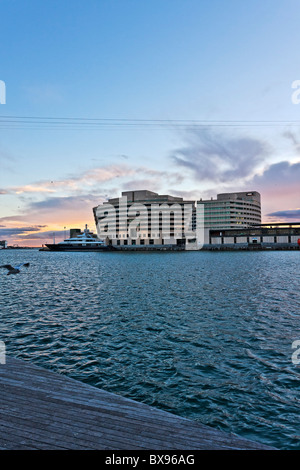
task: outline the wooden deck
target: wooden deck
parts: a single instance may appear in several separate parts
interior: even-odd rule
[[[6,357],[6,364],[0,364],[0,450],[26,450],[30,449],[47,450],[61,450],[65,449],[84,450],[104,449],[109,450],[162,450],[243,449],[271,449],[269,447],[244,439],[232,434],[224,433],[198,423],[107,392],[17,359]]]

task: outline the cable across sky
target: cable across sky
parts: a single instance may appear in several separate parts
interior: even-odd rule
[[[4,115],[0,117],[0,129],[56,129],[65,129],[87,130],[96,129],[100,130],[121,129],[163,129],[186,128],[226,127],[275,127],[296,126],[300,126],[300,120],[218,120],[172,119],[121,118],[98,118],[76,117],[31,116],[26,116]]]

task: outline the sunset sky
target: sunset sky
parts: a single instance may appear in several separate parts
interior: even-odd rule
[[[300,221],[300,105],[292,100],[294,82],[300,79],[300,9],[298,0],[148,0],[9,0],[0,0],[0,78],[6,85],[6,101],[0,104],[0,239],[24,246],[38,246],[52,241],[54,232],[58,242],[71,227],[83,228],[86,223],[95,231],[92,208],[110,197],[117,197],[125,190],[145,189],[195,200],[214,197],[220,192],[252,190],[261,192],[263,221]]]

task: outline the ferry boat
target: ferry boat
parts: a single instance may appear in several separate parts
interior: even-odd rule
[[[106,241],[97,238],[87,227],[86,224],[84,231],[77,235],[64,240],[62,242],[50,244],[45,244],[45,247],[41,248],[41,251],[88,251],[102,251],[107,250],[112,248],[104,242]]]

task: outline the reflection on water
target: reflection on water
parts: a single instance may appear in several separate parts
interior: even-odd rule
[[[0,272],[0,340],[5,341],[7,353],[93,385],[242,436],[284,449],[300,449],[300,395],[299,391],[300,367],[292,363],[292,342],[300,337],[300,252],[258,252],[216,253],[194,252],[164,253],[50,253],[33,250],[2,250],[0,254],[0,264],[30,262],[30,268],[15,276],[7,276],[5,271]]]

